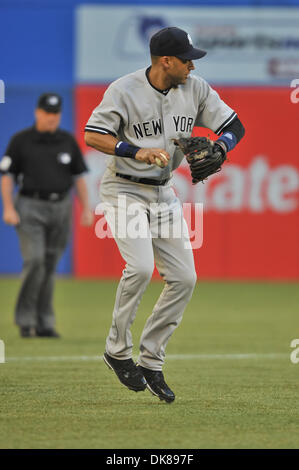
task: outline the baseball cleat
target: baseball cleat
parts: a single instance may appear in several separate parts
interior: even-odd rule
[[[132,359],[120,360],[111,357],[105,352],[103,356],[103,360],[110,369],[114,371],[118,378],[121,383],[127,387],[127,388],[136,392],[140,391],[144,391],[146,388],[146,381],[142,374],[142,372],[137,368]]]
[[[147,382],[147,387],[150,392],[161,400],[163,400],[169,403],[173,402],[175,399],[175,395],[173,391],[169,388],[164,379],[162,371],[156,371],[148,369],[138,365],[138,368],[140,368]]]

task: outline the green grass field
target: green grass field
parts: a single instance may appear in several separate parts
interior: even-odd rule
[[[199,282],[185,313],[183,321],[169,342],[164,372],[168,383],[176,393],[176,401],[171,405],[161,402],[147,391],[136,394],[122,386],[98,356],[102,355],[109,326],[117,283],[108,281],[82,281],[67,279],[57,279],[55,298],[58,331],[62,334],[62,339],[21,339],[13,321],[13,307],[19,283],[16,279],[0,279],[0,338],[5,341],[7,362],[0,365],[0,448],[56,448],[143,449],[260,448],[299,448],[299,411],[298,388],[299,365],[290,362],[291,340],[299,337],[298,322],[299,288],[297,283],[251,283]],[[161,282],[152,282],[144,296],[133,327],[136,355],[141,330],[162,288]]]

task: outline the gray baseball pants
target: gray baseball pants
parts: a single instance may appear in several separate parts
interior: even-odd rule
[[[21,223],[16,227],[19,239],[23,263],[22,282],[15,308],[15,323],[21,327],[36,327],[40,329],[52,329],[55,324],[55,318],[53,305],[54,278],[56,266],[66,246],[69,237],[71,217],[71,199],[70,195],[61,201],[54,202],[34,199],[18,195],[16,199],[15,206],[20,216]]]
[[[140,184],[115,176],[111,170],[107,169],[101,183],[101,198],[105,216],[126,265],[117,289],[112,324],[106,343],[106,353],[117,359],[127,359],[132,357],[132,335],[130,330],[143,294],[151,279],[155,263],[158,270],[165,283],[164,288],[151,314],[146,323],[140,339],[140,351],[138,364],[153,370],[161,370],[164,362],[166,346],[170,337],[181,321],[184,310],[191,297],[196,281],[194,262],[187,226],[183,217],[181,204],[169,182],[164,186],[156,186]]]

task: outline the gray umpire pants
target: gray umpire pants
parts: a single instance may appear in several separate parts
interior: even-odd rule
[[[106,343],[106,350],[109,355],[117,359],[127,359],[132,357],[133,342],[130,328],[133,322],[143,294],[151,279],[155,263],[158,270],[165,283],[164,288],[146,323],[140,339],[140,351],[138,364],[153,370],[161,370],[164,362],[166,345],[174,330],[181,322],[184,310],[191,297],[196,281],[194,262],[187,226],[183,217],[181,204],[169,182],[164,186],[155,186],[136,183],[115,176],[111,170],[107,169],[101,182],[101,199],[105,216],[122,256],[126,263],[116,294],[112,324]]]
[[[70,232],[71,214],[71,199],[70,195],[61,201],[56,202],[39,200],[18,195],[15,202],[16,209],[20,216],[21,223],[16,227],[19,239],[23,263],[22,282],[15,308],[15,323],[21,327],[35,327],[41,329],[52,329],[55,324],[55,318],[53,306],[54,276],[57,264],[66,246]]]

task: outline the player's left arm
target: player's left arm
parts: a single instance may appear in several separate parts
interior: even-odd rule
[[[240,141],[244,136],[245,134],[245,129],[243,125],[238,116],[235,116],[235,117],[232,122],[227,125],[228,126],[223,127],[221,131],[222,133],[220,137],[216,140],[216,144],[221,142],[225,144],[226,150],[228,152],[232,150]]]
[[[195,122],[195,126],[210,128],[220,138],[216,141],[223,150],[224,153],[230,151],[235,147],[245,134],[245,130],[244,127],[236,113],[227,103],[223,101],[219,95],[204,79],[194,77],[194,84],[198,91],[199,105],[198,113]]]

